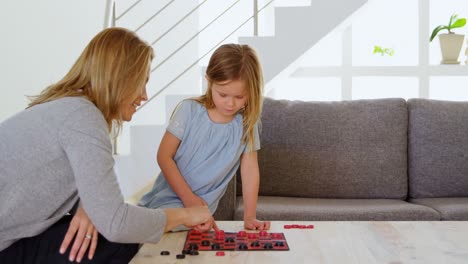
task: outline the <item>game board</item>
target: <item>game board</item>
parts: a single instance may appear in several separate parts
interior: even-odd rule
[[[201,251],[231,250],[242,251],[255,251],[259,250],[282,251],[286,251],[290,249],[283,233],[270,233],[266,231],[261,231],[257,233],[252,233],[244,231],[234,232],[224,232],[223,230],[206,232],[207,233],[202,233],[195,230],[190,230],[187,235],[184,247],[184,251],[188,252],[196,250]]]

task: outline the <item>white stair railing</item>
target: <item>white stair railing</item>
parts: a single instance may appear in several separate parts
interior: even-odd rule
[[[139,111],[157,97],[190,70],[215,49],[230,37],[253,18],[254,36],[258,36],[258,14],[272,3],[275,0],[271,0],[262,7],[263,8],[258,9],[258,0],[253,0],[253,14],[242,22],[242,23],[213,46],[206,52],[171,80],[153,95],[143,104],[136,110]],[[224,10],[201,29],[187,40],[180,46],[157,65],[151,69],[151,74],[167,62],[176,54],[214,23],[229,12],[232,8],[241,1],[237,0]],[[104,28],[116,26],[116,22],[127,14],[131,10],[143,1],[139,0],[134,3],[121,14],[116,17],[116,4],[115,0],[107,0],[106,7]],[[151,43],[151,45],[154,45],[163,38],[204,4],[208,0],[204,0],[185,15],[178,21]],[[136,32],[141,29],[168,7],[176,0],[171,0],[135,29]],[[113,137],[113,149],[114,155],[118,155],[117,146],[117,137]]]

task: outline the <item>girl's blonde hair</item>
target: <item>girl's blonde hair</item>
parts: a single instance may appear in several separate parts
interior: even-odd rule
[[[260,121],[262,105],[263,81],[262,69],[259,60],[255,51],[247,45],[233,44],[225,44],[216,49],[210,59],[206,72],[206,76],[208,83],[207,90],[205,94],[194,99],[208,109],[215,108],[212,95],[212,87],[213,83],[221,83],[227,81],[241,80],[245,82],[248,98],[244,109],[241,113],[243,116],[243,137],[242,141],[247,144],[249,150],[253,150],[254,142],[254,127],[256,123]]]
[[[120,113],[122,102],[129,98],[135,98],[144,92],[149,73],[150,66],[154,55],[152,47],[142,40],[132,31],[122,28],[109,28],[102,31],[93,38],[66,75],[58,82],[49,86],[37,96],[33,97],[28,107],[65,97],[84,96],[94,104],[102,113],[110,130],[114,120],[120,129],[123,121]]]

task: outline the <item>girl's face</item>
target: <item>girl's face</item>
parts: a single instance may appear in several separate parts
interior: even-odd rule
[[[213,114],[222,121],[230,121],[237,113],[240,110],[246,105],[248,98],[247,92],[245,86],[245,82],[241,80],[230,80],[225,82],[217,83],[213,83],[211,88],[212,96],[215,107]]]
[[[137,95],[136,99],[135,97],[128,98],[124,100],[121,106],[121,116],[123,121],[129,121],[131,120],[133,115],[136,111],[136,108],[140,105],[142,101],[144,101],[148,100],[146,91],[146,87],[144,87],[141,94]]]

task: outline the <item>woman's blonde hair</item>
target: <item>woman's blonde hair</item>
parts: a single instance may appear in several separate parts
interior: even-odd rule
[[[132,31],[122,28],[109,28],[102,31],[93,38],[66,75],[58,82],[49,86],[37,96],[33,97],[28,107],[65,97],[83,96],[90,100],[102,113],[110,130],[114,120],[120,129],[123,121],[120,112],[120,108],[123,101],[129,98],[136,97],[144,92],[153,55],[153,48],[142,40]]]
[[[208,109],[215,108],[212,95],[212,87],[213,83],[221,83],[227,81],[241,80],[245,82],[248,98],[244,109],[241,113],[243,116],[243,137],[242,141],[247,144],[249,150],[253,150],[254,142],[254,127],[257,122],[260,122],[260,118],[262,106],[263,78],[262,69],[255,50],[247,45],[233,44],[225,44],[216,49],[210,59],[206,72],[206,76],[208,83],[207,90],[205,94],[194,99],[202,104]]]

